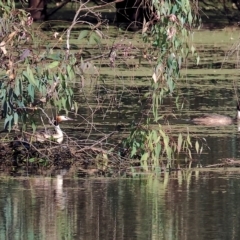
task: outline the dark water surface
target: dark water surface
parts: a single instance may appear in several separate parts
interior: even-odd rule
[[[1,178],[0,183],[1,195],[0,193],[0,239],[87,239],[91,240],[100,239],[141,239],[145,240],[150,239],[239,239],[240,233],[240,206],[239,202],[240,196],[240,181],[239,172],[214,173],[192,171],[194,172],[179,172],[171,175],[159,176],[147,176],[135,179],[85,179],[69,179],[59,176],[53,179],[47,178],[35,178],[17,179]]]

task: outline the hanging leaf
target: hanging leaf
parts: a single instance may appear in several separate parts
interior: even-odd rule
[[[36,125],[33,121],[31,125],[32,126],[33,132],[34,134],[36,130]]]
[[[141,165],[143,168],[143,170],[148,171],[148,165],[149,153],[147,152],[143,154],[141,158]]]
[[[200,59],[199,55],[198,57],[197,55],[197,65],[199,65]]]
[[[18,120],[19,116],[18,116],[17,112],[14,112],[14,125],[17,125],[18,124]]]
[[[33,163],[37,160],[35,158],[31,158],[27,160],[31,163]]]
[[[171,160],[172,158],[172,148],[168,146],[166,149],[167,157],[168,160]]]
[[[31,98],[31,102],[34,102],[34,97],[35,89],[33,85],[32,84],[28,84],[28,89],[27,87],[28,93],[28,94]]]
[[[199,144],[197,140],[195,143],[195,148],[197,153],[199,153]]]
[[[188,144],[192,147],[192,145],[189,134],[187,136],[187,140]]]
[[[161,144],[158,142],[156,145],[154,151],[155,149],[155,155],[156,159],[159,159],[160,158],[161,148]]]
[[[177,149],[178,153],[180,153],[183,140],[181,132],[178,137],[178,142]]]
[[[19,79],[15,79],[15,87],[14,91],[17,96],[21,95],[20,94],[20,88]]]
[[[89,42],[91,44],[101,43],[100,42],[100,38],[97,34],[93,33],[90,35]]]
[[[80,31],[80,33],[78,37],[78,40],[82,40],[84,38],[88,35],[90,31],[88,30],[84,30]]]
[[[136,146],[134,145],[136,144],[134,144],[131,151],[131,155],[130,156],[132,157],[136,154],[137,150]]]
[[[36,81],[35,81],[33,73],[29,66],[29,64],[27,68],[27,73],[29,82],[33,85],[36,85]]]
[[[4,122],[4,129],[8,129],[6,130],[11,131],[12,127],[12,123],[13,117],[12,115],[7,115]]]

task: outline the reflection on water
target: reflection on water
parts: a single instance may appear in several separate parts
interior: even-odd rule
[[[240,234],[239,223],[240,204],[239,206],[240,188],[239,173],[235,173],[187,172],[180,172],[170,175],[166,174],[162,177],[150,176],[138,179],[70,179],[59,177],[53,179],[47,178],[7,179],[2,178],[0,182],[1,187],[0,202],[1,209],[0,222],[0,239],[112,239],[223,239],[236,239]]]

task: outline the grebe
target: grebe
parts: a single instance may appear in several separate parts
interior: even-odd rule
[[[60,122],[65,121],[74,120],[70,118],[65,116],[57,116],[55,120],[54,121],[54,127],[55,133],[52,133],[48,131],[38,131],[32,134],[28,133],[25,134],[25,136],[29,142],[43,142],[47,140],[51,140],[52,139],[58,142],[58,143],[62,143],[63,141],[63,132],[60,127],[59,124]]]
[[[194,118],[191,120],[196,124],[200,125],[215,126],[224,126],[232,124],[235,122],[240,121],[240,107],[238,104],[237,107],[237,114],[235,118],[233,118],[226,116],[218,114],[206,114],[200,117]]]

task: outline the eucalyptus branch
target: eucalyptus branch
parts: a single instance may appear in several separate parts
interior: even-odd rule
[[[96,16],[98,15],[92,10],[95,10],[99,8],[105,7],[112,4],[117,3],[124,1],[125,0],[116,0],[110,3],[107,3],[100,6],[87,7],[87,3],[88,4],[90,0],[88,0],[86,3],[82,4],[80,2],[80,5],[76,13],[70,26],[67,30],[66,33],[66,45],[67,51],[66,49],[67,56],[69,55],[70,47],[70,35],[73,28],[76,24],[83,23],[88,24],[93,29],[97,29],[101,24],[102,23],[98,23],[94,26],[95,25],[91,23],[86,21],[80,21],[79,18],[79,14],[83,11],[87,11],[87,13],[85,13],[85,16],[90,13],[91,13]]]

